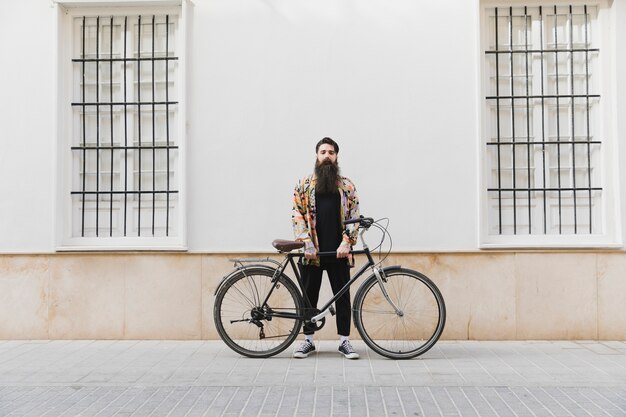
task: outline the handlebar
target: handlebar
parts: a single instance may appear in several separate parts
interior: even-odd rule
[[[381,241],[381,245],[384,237],[387,232],[386,228],[382,228],[378,226],[377,221],[370,217],[359,216],[361,217],[355,219],[351,219],[344,221],[344,225],[354,224],[358,223],[361,227],[359,231],[359,237],[362,243],[363,249],[357,250],[351,250],[350,253],[354,255],[363,254],[369,253],[369,248],[364,238],[364,234],[368,231],[371,226],[373,225],[379,228],[383,231],[383,238]],[[317,252],[316,255],[322,257],[328,257],[332,256],[335,257],[337,253],[336,251],[325,251],[323,252]],[[296,255],[297,256],[305,256],[304,252]]]
[[[337,252],[335,251],[329,251],[327,252],[317,252],[316,256],[325,257],[336,257]],[[367,250],[352,250],[351,249],[350,254],[355,255],[365,254]]]
[[[355,219],[351,219],[344,222],[344,225],[353,224],[359,223],[362,228],[363,226],[366,230],[367,229],[374,223],[374,219],[370,217],[366,217],[360,216],[360,218]]]
[[[336,257],[337,252],[335,251],[329,251],[327,252],[317,252],[316,255],[322,257]]]

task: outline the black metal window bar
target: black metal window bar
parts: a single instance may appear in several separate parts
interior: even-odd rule
[[[76,44],[73,60],[75,85],[73,107],[74,128],[72,152],[73,156],[73,236],[88,237],[164,236],[171,236],[176,229],[172,221],[172,212],[176,209],[177,195],[175,170],[178,146],[174,124],[177,114],[175,77],[178,59],[174,50],[175,17],[168,15],[152,16],[111,16],[81,17],[75,19],[75,36],[80,40]]]
[[[487,10],[489,22],[489,45],[486,49],[488,126],[487,148],[490,186],[488,187],[490,234],[506,235],[533,234],[592,234],[601,232],[600,217],[601,192],[599,170],[601,139],[594,136],[594,122],[600,95],[594,93],[594,64],[600,49],[592,47],[591,27],[597,9],[587,6],[496,7]]]

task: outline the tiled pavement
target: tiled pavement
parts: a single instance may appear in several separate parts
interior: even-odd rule
[[[353,343],[363,356],[358,362],[345,359],[336,353],[336,342],[325,341],[318,344],[319,353],[306,359],[292,359],[290,351],[269,359],[258,360],[240,357],[217,341],[0,341],[0,415],[49,416],[331,416],[626,416],[626,342],[440,342],[421,358],[407,361],[395,361],[379,357],[357,341]]]

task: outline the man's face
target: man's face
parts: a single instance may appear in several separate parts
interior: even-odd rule
[[[317,161],[319,165],[326,160],[328,160],[335,165],[337,161],[337,155],[333,146],[329,144],[322,144],[319,148],[317,152]]]

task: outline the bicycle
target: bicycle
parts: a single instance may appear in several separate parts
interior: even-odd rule
[[[369,269],[373,272],[358,288],[352,306],[354,324],[363,341],[376,353],[392,359],[410,359],[423,354],[433,347],[441,335],[445,326],[446,312],[444,300],[438,288],[430,279],[420,272],[396,266],[382,267],[382,263],[391,251],[391,247],[383,259],[376,263],[364,239],[364,234],[373,226],[381,230],[383,234],[380,243],[374,250],[381,248],[386,236],[391,237],[387,231],[388,219],[375,220],[361,216],[357,219],[345,221],[345,224],[359,224],[363,249],[351,251],[353,255],[366,255],[367,261],[345,286],[319,309],[313,309],[303,289],[303,283],[294,259],[301,260],[305,253],[292,251],[303,248],[304,243],[299,241],[275,240],[272,244],[281,253],[286,254],[282,263],[270,258],[256,259],[232,259],[236,268],[222,279],[215,291],[214,320],[219,336],[232,350],[247,357],[260,358],[270,357],[284,351],[297,337],[304,322],[313,323],[318,330],[324,326],[326,316],[334,313],[333,303],[348,290],[351,285]],[[291,265],[299,286],[284,273],[287,265]],[[318,256],[336,256],[336,252],[320,252]],[[387,220],[385,227],[380,224],[383,220]]]

